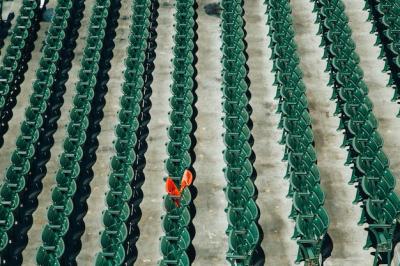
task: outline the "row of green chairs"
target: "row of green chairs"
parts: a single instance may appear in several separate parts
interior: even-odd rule
[[[179,189],[184,171],[192,168],[193,160],[192,162],[194,143],[193,137],[195,126],[195,95],[194,91],[196,87],[195,75],[196,73],[195,67],[196,35],[196,13],[195,9],[196,5],[196,0],[177,0],[175,4],[175,31],[172,63],[174,68],[171,74],[173,82],[171,86],[171,90],[172,96],[169,100],[171,110],[169,114],[170,125],[168,128],[168,134],[169,140],[167,144],[167,151],[168,157],[164,164],[169,177]],[[188,265],[194,260],[191,243],[195,233],[190,229],[194,214],[192,210],[192,195],[190,189],[184,189],[179,198],[174,198],[173,194],[164,196],[163,201],[165,213],[162,217],[162,227],[164,234],[160,239],[160,243],[162,258],[158,263],[160,265]]]
[[[324,239],[329,238],[327,232],[329,224],[329,218],[324,206],[325,196],[321,188],[319,171],[316,164],[317,160],[315,149],[307,98],[305,93],[306,89],[302,78],[303,74],[299,66],[299,59],[294,38],[294,32],[291,11],[290,2],[286,0],[270,0],[265,2],[267,6],[269,34],[271,40],[270,47],[272,51],[273,69],[275,76],[274,83],[277,87],[276,98],[279,102],[277,112],[281,114],[279,125],[283,130],[281,144],[285,144],[284,160],[288,163],[287,171],[285,176],[290,182],[288,196],[292,198],[292,209],[289,217],[296,222],[292,238],[296,240],[299,247],[296,263],[303,262],[307,265],[319,265],[330,255],[331,247],[327,254],[322,254]]]
[[[4,20],[3,15],[3,10],[4,0],[0,0],[0,54],[1,56],[2,49],[5,43],[5,39],[8,37],[10,28],[11,28],[12,24],[12,20],[13,20],[15,16],[14,12],[12,12],[8,13],[6,18]],[[9,1],[11,0],[7,0]]]
[[[127,239],[124,244],[125,253],[125,259],[124,263],[127,265],[134,265],[138,258],[138,248],[136,244],[140,235],[139,223],[142,217],[142,213],[140,205],[144,196],[142,189],[146,176],[144,171],[146,167],[146,153],[148,149],[149,124],[151,120],[151,116],[150,113],[152,105],[151,99],[152,93],[153,72],[155,68],[155,61],[156,57],[158,18],[159,15],[158,10],[160,6],[158,0],[151,0],[150,9],[150,17],[149,32],[147,42],[147,47],[145,53],[143,81],[144,79],[144,84],[142,91],[143,96],[140,104],[141,108],[141,113],[139,116],[139,127],[136,136],[137,140],[134,150],[136,154],[136,159],[132,166],[134,170],[134,177],[130,185],[133,190],[133,195],[128,203],[131,211],[129,216],[126,222],[128,231]]]
[[[60,56],[57,66],[57,70],[54,76],[55,81],[50,88],[50,96],[47,102],[47,106],[46,111],[41,115],[44,117],[43,122],[39,131],[39,137],[34,147],[35,151],[33,158],[30,162],[30,171],[24,178],[29,181],[22,193],[19,194],[20,200],[20,205],[25,207],[19,208],[14,213],[15,224],[8,233],[10,243],[2,252],[2,261],[8,265],[21,265],[23,261],[22,253],[28,244],[28,233],[33,224],[33,214],[36,210],[38,206],[38,196],[41,192],[43,187],[42,180],[47,173],[46,165],[50,159],[51,155],[50,151],[54,141],[53,135],[57,129],[57,122],[61,115],[60,109],[63,103],[63,96],[66,90],[65,84],[68,79],[68,73],[72,66],[71,62],[74,56],[73,52],[75,47],[81,20],[83,16],[84,4],[84,0],[74,1],[69,13],[75,15],[68,18],[68,26],[64,30],[66,34],[63,41],[62,48],[59,52]],[[6,102],[5,108],[1,112],[1,121],[3,130],[7,129],[7,119],[11,119],[12,113],[12,109],[15,105],[17,96],[20,90],[20,84],[24,81],[23,72],[21,70],[22,77],[16,78],[16,83],[12,86],[13,90]],[[29,41],[27,39],[27,45],[24,52],[25,53],[24,60],[20,62],[20,68],[26,70],[30,59],[30,51],[34,49],[34,40],[38,34],[34,33]],[[37,20],[35,25],[36,29],[31,30],[35,32],[39,29],[39,20]],[[47,1],[41,3],[42,9],[42,13]]]
[[[60,265],[60,257],[64,254],[65,248],[64,237],[70,229],[69,219],[74,207],[73,202],[73,198],[77,189],[75,180],[80,173],[79,162],[83,155],[82,145],[84,144],[86,137],[86,132],[89,122],[88,116],[91,108],[91,102],[94,96],[94,88],[97,82],[96,77],[99,70],[99,63],[107,29],[107,19],[112,13],[109,9],[111,4],[109,0],[97,0],[94,5],[90,19],[86,45],[83,51],[83,56],[79,73],[79,81],[76,86],[76,93],[73,99],[73,106],[70,112],[70,121],[67,127],[67,135],[63,146],[64,150],[60,157],[60,167],[55,177],[57,184],[52,191],[52,203],[48,210],[48,222],[45,226],[42,232],[42,244],[39,248],[36,259],[39,265]]]
[[[334,87],[333,99],[336,99],[337,107],[336,113],[339,114],[341,122],[339,126],[339,130],[344,130],[344,139],[343,144],[348,150],[347,164],[352,166],[353,171],[350,183],[356,184],[357,192],[354,203],[361,203],[362,212],[359,224],[367,224],[368,238],[365,248],[374,247],[374,265],[381,263],[390,263],[392,259],[394,246],[396,242],[397,227],[400,211],[400,200],[394,191],[395,179],[389,169],[389,163],[388,159],[382,150],[383,141],[377,130],[377,121],[373,113],[373,107],[371,101],[368,97],[368,89],[363,79],[363,72],[359,65],[359,57],[355,50],[355,44],[351,36],[351,30],[348,24],[348,18],[345,13],[344,4],[339,0],[315,0],[315,10],[317,14],[317,22],[320,26],[319,32],[322,36],[322,45],[325,49],[325,56],[330,66],[326,69],[330,74],[330,82]]]
[[[228,205],[226,209],[228,224],[226,232],[228,236],[228,249],[226,257],[228,262],[232,265],[261,265],[264,260],[264,255],[260,245],[262,238],[262,232],[258,222],[260,214],[259,209],[255,201],[257,197],[257,190],[254,184],[255,174],[253,167],[253,154],[251,138],[251,121],[248,107],[249,103],[247,71],[246,66],[246,51],[243,11],[243,0],[223,0],[221,3],[222,11],[221,15],[222,19],[221,25],[222,35],[222,69],[223,84],[222,88],[223,94],[223,110],[224,114],[223,125],[225,130],[223,137],[226,148],[223,153],[226,165],[224,172],[227,184],[224,190]]]
[[[365,0],[365,10],[369,10],[369,15],[368,19],[373,24],[371,33],[375,33],[377,38],[375,44],[381,48],[379,58],[384,59],[385,65],[383,71],[389,74],[389,79],[388,86],[395,88],[394,89],[394,95],[391,101],[396,101],[400,99],[400,39],[398,32],[400,29],[400,3],[395,0]]]
[[[100,53],[99,70],[96,75],[96,84],[93,89],[95,93],[91,102],[90,111],[88,115],[89,124],[86,130],[86,136],[84,144],[81,147],[84,152],[79,164],[80,173],[76,178],[76,183],[77,189],[72,199],[74,208],[72,213],[68,217],[70,225],[68,232],[63,238],[64,242],[68,244],[60,260],[61,265],[67,265],[76,264],[76,261],[82,248],[82,237],[85,232],[85,217],[88,211],[88,207],[87,200],[90,196],[91,192],[90,184],[94,177],[94,168],[97,158],[96,153],[99,146],[99,142],[98,137],[102,128],[101,123],[104,116],[104,107],[106,103],[105,97],[109,89],[108,81],[110,80],[109,72],[112,66],[111,61],[114,55],[112,50],[116,47],[115,38],[117,34],[116,30],[118,26],[118,20],[120,16],[121,0],[111,0],[106,21],[107,26],[104,32],[107,37],[103,42]]]
[[[24,57],[29,57],[29,54],[25,54],[25,46],[34,45],[28,42],[32,40],[32,36],[37,28],[36,24],[41,18],[40,0],[23,0],[14,26],[12,32],[9,45],[6,48],[6,54],[4,55],[2,63],[0,67],[0,113],[7,103],[7,99],[9,96],[10,91],[12,91],[16,79],[20,76],[19,72],[20,72],[21,63],[24,59]]]
[[[106,196],[107,209],[103,214],[103,221],[104,229],[101,234],[101,242],[102,250],[97,256],[96,261],[96,265],[102,266],[111,265],[122,265],[125,259],[125,250],[123,246],[128,234],[126,222],[129,216],[131,206],[127,205],[133,194],[133,189],[130,185],[134,176],[134,170],[132,166],[136,156],[134,149],[137,142],[137,131],[139,127],[138,119],[141,113],[141,109],[140,105],[143,99],[142,91],[144,86],[144,82],[143,78],[145,55],[150,23],[150,0],[133,1],[132,8],[132,12],[131,33],[129,37],[130,45],[127,51],[126,68],[124,74],[125,81],[122,85],[123,95],[120,100],[121,110],[118,112],[119,122],[115,129],[116,139],[114,143],[116,154],[112,157],[111,164],[111,172],[109,178],[109,190]]]
[[[11,165],[8,167],[4,181],[1,187],[0,198],[0,253],[9,244],[7,232],[14,226],[14,211],[20,206],[12,204],[19,202],[19,194],[24,190],[26,183],[30,181],[25,179],[30,169],[31,162],[34,152],[34,147],[39,137],[39,130],[42,124],[43,116],[50,93],[50,88],[54,82],[54,75],[56,71],[56,66],[59,62],[59,53],[65,36],[66,22],[70,15],[70,10],[72,6],[72,1],[60,0],[58,4],[50,27],[47,35],[41,59],[39,61],[39,68],[36,73],[36,79],[33,85],[33,92],[30,98],[30,104],[25,112],[25,119],[22,123],[21,128],[21,133],[17,139],[16,148],[12,154],[11,159]],[[30,16],[34,16],[33,12]]]
[[[48,1],[47,0],[40,4],[39,0],[33,1],[23,1],[16,20],[16,24],[12,28],[10,36],[10,41],[5,50],[6,54],[3,58],[0,68],[0,126],[0,148],[4,143],[3,135],[8,131],[8,123],[13,115],[12,110],[16,104],[16,99],[21,89],[21,85],[24,80],[24,75],[28,68],[27,64],[30,61],[32,52],[34,48],[34,43],[37,38],[37,33],[40,27],[40,22]],[[11,20],[15,17],[13,12],[8,15],[7,20],[0,20],[0,50],[4,44],[4,38],[7,37],[11,24]]]

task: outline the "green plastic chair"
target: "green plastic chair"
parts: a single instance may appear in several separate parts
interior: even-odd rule
[[[130,211],[129,208],[128,204],[125,202],[121,202],[121,200],[119,198],[111,196],[109,193],[106,198],[106,203],[108,207],[109,210],[114,213],[115,211],[115,215],[118,215],[121,220],[125,221],[129,216]],[[128,190],[132,191],[129,189],[128,189]],[[128,191],[127,194],[129,193]]]
[[[75,164],[74,168],[72,170],[64,168],[62,168],[58,171],[56,176],[57,186],[63,189],[68,191],[68,193],[72,195],[76,192],[76,184],[75,182],[71,182],[71,178],[75,178],[77,176],[79,169],[79,165]]]
[[[189,121],[193,114],[193,110],[191,106],[189,105],[188,105],[185,110],[178,110],[178,109],[170,111],[168,114],[169,116],[170,123],[178,127],[185,126],[187,120],[188,121]]]
[[[52,230],[56,232],[60,235],[65,235],[69,227],[69,219],[66,219],[66,214],[62,211],[56,209],[54,205],[51,205],[48,209],[47,216],[50,228],[52,228]]]
[[[125,117],[123,122],[120,120],[121,123],[115,127],[115,135],[120,139],[128,140],[132,142],[136,142],[136,134],[132,134],[134,130],[138,128],[139,126],[138,120],[134,119],[125,122]]]
[[[320,174],[318,168],[315,164],[312,164],[310,168],[308,168],[308,171],[302,171],[296,172],[298,171],[292,171],[290,174],[290,184],[295,188],[300,188],[306,186],[313,188],[316,184],[320,182]]]
[[[115,254],[120,244],[126,239],[127,235],[126,226],[122,223],[120,223],[121,226],[112,229],[106,228],[106,230],[102,232],[100,239],[101,245],[105,250],[109,250],[111,252]],[[120,230],[124,228],[125,226],[125,230]]]
[[[177,208],[176,204],[175,203],[172,199],[171,196],[167,195],[163,197],[164,201],[164,207],[167,213],[172,213],[175,215],[176,211],[177,213],[177,215],[183,215],[185,216],[187,214],[183,214],[179,213],[182,211],[186,212],[187,211],[185,207],[189,206],[190,203],[192,199],[191,194],[189,189],[184,189],[181,195],[180,200],[180,207],[182,208]]]
[[[15,151],[12,155],[11,160],[13,164],[7,169],[6,174],[6,179],[10,184],[16,192],[19,192],[24,188],[25,184],[25,179],[21,178],[20,177],[20,176],[25,174],[29,171],[30,167],[29,162],[28,160],[21,156]]]
[[[181,107],[185,105],[182,103],[191,103],[194,101],[194,97],[192,92],[191,91],[187,91],[182,97],[171,97],[169,100],[169,104],[171,109],[176,109],[183,108]]]
[[[182,208],[180,209],[176,208],[170,213],[168,213],[162,217],[162,227],[164,232],[168,232],[168,235],[173,235],[178,236],[183,229],[189,225],[190,221],[190,214],[187,208]]]
[[[294,120],[292,120],[286,117],[283,120],[283,127],[286,131],[294,133],[297,133],[305,131],[305,129],[311,125],[311,118],[308,113],[309,112],[304,112],[301,114],[301,118]]]
[[[352,140],[352,146],[356,152],[360,154],[367,153],[375,153],[380,150],[383,146],[383,141],[381,137],[377,131],[374,131],[371,135],[367,136],[364,136],[367,134],[363,134],[355,136]]]
[[[293,196],[293,204],[296,210],[301,214],[307,215],[308,214],[314,214],[317,209],[324,204],[325,196],[323,192],[320,187],[321,186],[314,186],[314,188],[310,191],[304,192],[300,191],[296,191]]]
[[[229,205],[236,206],[242,206],[246,204],[250,200],[254,197],[255,193],[255,187],[253,183],[250,179],[244,179],[244,181],[242,181],[243,179],[238,182],[235,182],[235,184],[230,183],[225,189],[225,194]]]
[[[308,169],[313,164],[316,162],[316,154],[314,149],[311,145],[301,152],[296,153],[295,151],[289,153],[288,160],[288,162],[289,166],[295,169]]]
[[[70,123],[67,128],[67,132],[69,136],[70,137],[66,139],[65,142],[68,141],[73,142],[76,146],[80,146],[81,145],[85,142],[86,138],[85,134],[77,127],[73,126],[72,123]],[[82,121],[82,124],[85,123],[85,125],[80,125],[84,128],[87,128],[86,124],[88,124],[88,119],[87,121],[86,119]]]
[[[167,172],[171,174],[169,175],[172,177],[180,177],[184,171],[184,170],[188,169],[191,164],[191,158],[189,152],[186,152],[178,157],[180,158],[175,160],[171,158],[167,160],[165,165]]]
[[[49,253],[43,246],[40,246],[37,253],[36,258],[37,265],[42,266],[60,266],[60,264],[58,260],[53,253]]]
[[[66,216],[70,215],[73,209],[73,204],[72,200],[68,194],[68,193],[65,192],[61,190],[62,189],[58,186],[56,187],[54,187],[52,191],[52,198],[53,204],[56,209],[60,209],[60,211],[64,212],[65,217]]]
[[[115,263],[112,258],[112,257],[107,254],[104,254],[104,252],[99,252],[101,253],[97,253],[95,259],[95,265],[98,266],[114,266],[115,264]],[[110,253],[110,255],[114,255],[114,253]]]
[[[170,141],[167,145],[167,151],[168,155],[173,157],[183,152],[184,151],[188,150],[191,145],[191,140],[189,136],[185,136],[180,142],[174,142]]]
[[[168,135],[170,138],[171,139],[178,139],[182,138],[183,135],[188,135],[192,130],[192,123],[189,121],[191,120],[184,120],[181,125],[178,126],[180,127],[172,126],[168,127]]]
[[[224,95],[227,99],[234,99],[241,102],[240,106],[244,106],[248,104],[248,98],[243,96],[243,94],[248,86],[244,80],[240,80],[236,82],[235,80],[228,80],[234,78],[225,77],[226,82],[227,81],[234,81],[226,84],[228,85],[232,83],[239,83],[235,85],[237,86],[225,86],[221,89]],[[241,73],[239,74],[246,73],[241,71]]]
[[[161,252],[164,256],[163,260],[159,261],[158,264],[160,266],[168,266],[172,265],[185,266],[190,264],[189,258],[187,254],[183,250],[179,250],[177,246],[175,245],[171,245],[165,236],[161,238],[160,245]]]
[[[127,170],[127,171],[120,172],[114,171],[110,175],[108,179],[108,183],[110,187],[110,190],[116,190],[116,191],[124,189],[127,185],[132,180],[133,176],[133,171],[132,167],[128,167]]]
[[[7,207],[13,210],[17,208],[20,202],[18,194],[14,192],[14,190],[9,186],[10,185],[6,183],[2,185],[1,184],[0,193],[0,200],[2,205]]]
[[[245,108],[242,108],[239,114],[230,115],[226,115],[223,122],[224,124],[224,128],[229,129],[237,129],[241,130],[247,122],[248,120],[249,122],[249,115]]]
[[[9,208],[4,207],[6,206],[0,206],[0,232],[2,233],[0,239],[0,246],[8,243],[8,239],[7,234],[3,231],[6,231],[11,228],[14,224],[14,217],[11,212],[12,210]],[[3,234],[4,232],[4,236]]]
[[[67,169],[71,169],[75,167],[75,166],[82,157],[83,153],[81,150],[81,147],[76,148],[79,149],[80,151],[76,150],[78,151],[76,153],[68,154],[65,153],[61,154],[60,159],[60,164],[62,167],[63,168]],[[76,156],[81,156],[79,157],[74,157]],[[73,157],[70,156],[72,155]]]
[[[29,161],[22,158],[15,152],[12,155],[11,160],[13,164],[12,166],[7,169],[6,178],[9,183],[13,186],[15,191],[18,192],[22,191],[22,190],[25,186],[25,179],[20,176],[24,175],[29,172],[30,167],[29,162]]]
[[[228,243],[229,249],[228,253],[232,251],[236,254],[240,254],[243,260],[249,259],[251,257],[251,253],[254,249],[254,247],[259,243],[260,237],[257,225],[253,221],[249,226],[249,227],[243,230],[237,230],[239,231],[230,230]],[[229,254],[228,256],[229,260]]]
[[[296,224],[295,231],[293,235],[292,239],[296,239],[299,238],[304,241],[310,242],[311,241],[315,241],[321,239],[325,234],[329,224],[329,219],[324,208],[320,208],[317,213],[312,216],[306,216],[298,215],[296,219]]]
[[[246,95],[242,94],[240,95],[235,97],[227,98],[224,102],[222,106],[223,111],[226,117],[227,116],[235,116],[237,115],[241,117],[241,119],[245,119],[246,115],[239,113],[240,110],[240,112],[248,106],[248,99]]]
[[[379,177],[383,171],[389,166],[389,161],[388,159],[382,150],[380,150],[372,156],[370,157],[365,157],[365,158],[361,155],[357,157],[356,162],[356,167],[363,173],[371,174],[376,173]]]
[[[314,136],[311,128],[308,127],[303,133],[302,135],[288,134],[286,134],[286,138],[285,143],[288,147],[289,149],[294,150],[298,150],[299,148],[297,147],[302,146],[306,146],[312,144],[314,140]]]
[[[290,102],[287,100],[285,100],[282,105],[281,110],[282,108],[282,114],[283,116],[288,118],[289,119],[297,121],[298,120],[302,117],[304,112],[307,112],[308,104],[307,102],[297,101]]]
[[[121,189],[120,190],[116,190],[110,191],[106,194],[106,202],[109,207],[109,208],[113,209],[114,208],[119,210],[120,209],[124,208],[123,204],[131,198],[132,194],[132,188],[128,185],[124,186],[126,187],[121,187]]]
[[[228,147],[233,147],[233,148],[242,146],[244,143],[245,142],[249,140],[251,135],[250,129],[246,126],[242,127],[239,134],[239,132],[233,132],[231,131],[227,132],[224,134],[223,135],[224,144]]]
[[[243,146],[239,148],[241,149],[227,149],[223,151],[224,161],[228,164],[240,164],[249,158],[252,152],[252,148],[248,142],[247,142],[243,144]]]
[[[114,248],[106,249],[104,250],[100,253],[96,255],[95,264],[97,266],[107,266],[122,265],[123,262],[125,258],[125,251],[123,247],[124,246],[120,244]]]
[[[227,212],[228,222],[229,226],[233,228],[248,228],[252,222],[259,218],[259,212],[258,208],[253,199],[249,199],[243,204],[241,205],[244,207],[233,207],[235,206],[239,206],[237,205],[232,204],[232,206],[228,207],[226,211]]]
[[[43,230],[42,236],[43,246],[46,251],[47,252],[53,254],[57,258],[59,258],[63,253],[65,248],[64,243],[61,237],[55,232],[53,230],[49,225],[46,225]]]
[[[253,172],[253,168],[249,160],[246,160],[244,164],[239,168],[235,167],[224,168],[223,170],[225,174],[225,178],[228,183],[232,183],[236,181],[238,178],[238,176],[251,176]]]
[[[135,84],[134,89],[130,87],[129,88],[129,93],[128,91],[126,95],[121,96],[120,100],[121,110],[129,110],[130,112],[128,117],[137,116],[140,112],[140,106],[138,101],[142,98],[142,93],[141,91],[136,89],[139,85],[143,85],[144,83],[143,79],[141,79],[141,84]],[[125,123],[129,123],[131,121],[127,120],[122,120],[121,122]],[[124,86],[128,86],[126,82]]]

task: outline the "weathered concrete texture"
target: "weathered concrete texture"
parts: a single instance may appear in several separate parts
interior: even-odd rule
[[[357,223],[360,213],[360,208],[351,204],[355,195],[355,188],[347,184],[351,173],[350,168],[343,165],[346,157],[346,151],[341,149],[342,133],[335,131],[340,120],[332,115],[336,104],[330,100],[331,88],[327,86],[328,74],[324,73],[325,61],[321,59],[320,37],[316,35],[317,30],[311,2],[298,0],[292,1],[296,38],[309,99],[322,185],[326,195],[326,206],[331,219],[330,233],[334,242],[334,252],[325,265],[356,266],[371,265],[372,257],[362,249],[366,239],[366,233]],[[262,0],[245,1],[245,14],[251,87],[255,145],[257,177],[256,183],[259,193],[257,202],[261,210],[260,224],[264,232],[263,248],[266,254],[266,265],[293,265],[298,246],[290,238],[293,232],[294,223],[287,218],[291,207],[291,200],[286,198],[288,183],[283,177],[286,170],[286,163],[282,162],[283,148],[277,143],[282,133],[276,128],[279,118],[275,113],[277,104],[274,98],[276,89],[272,84],[274,78],[271,73],[272,63],[269,59],[271,53],[268,44],[265,8]],[[226,202],[222,189],[226,183],[222,171],[224,164],[221,152],[224,148],[221,136],[222,132],[221,83],[220,21],[218,17],[205,14],[204,6],[213,0],[198,0],[198,64],[197,89],[198,101],[196,161],[194,165],[198,176],[194,183],[199,192],[195,202],[197,212],[194,222],[197,232],[193,243],[198,253],[194,265],[226,265],[227,238],[225,232],[227,225],[225,212]],[[149,141],[149,148],[147,154],[146,181],[144,185],[143,217],[140,223],[141,236],[138,242],[139,256],[136,264],[141,266],[154,265],[160,257],[158,239],[162,234],[160,218],[164,211],[162,207],[162,197],[164,190],[162,179],[165,174],[163,160],[167,158],[165,147],[167,140],[166,128],[169,124],[168,118],[171,77],[170,77],[173,40],[173,0],[160,0],[156,66],[154,77]],[[89,199],[89,211],[85,219],[86,231],[83,237],[83,249],[78,259],[79,265],[91,265],[99,248],[98,232],[102,229],[101,213],[104,208],[104,194],[107,190],[107,179],[109,168],[109,159],[114,151],[112,144],[114,138],[113,127],[117,122],[116,116],[119,106],[120,86],[129,31],[130,0],[123,0],[117,35],[106,106],[95,167],[95,177],[91,184],[92,193]],[[397,133],[400,128],[400,120],[395,118],[399,105],[390,102],[394,90],[385,87],[388,77],[381,73],[383,62],[377,59],[379,49],[373,46],[375,39],[369,32],[371,25],[366,21],[367,13],[362,11],[363,1],[345,0],[362,66],[365,71],[365,79],[370,89],[370,94],[385,142],[385,150],[392,161],[392,169],[397,177],[400,173],[400,159],[397,155]],[[51,188],[55,184],[54,173],[59,166],[58,157],[62,150],[62,142],[65,136],[65,126],[69,120],[68,112],[70,108],[87,32],[88,21],[94,0],[87,0],[85,15],[68,84],[58,130],[55,136],[56,143],[53,147],[39,207],[34,216],[34,225],[29,234],[30,242],[24,254],[24,265],[35,265],[35,253],[41,242],[41,230],[46,221],[46,209],[49,205]],[[3,177],[10,158],[28,100],[44,36],[49,23],[42,23],[36,47],[10,127],[4,147],[0,151],[0,167]],[[54,7],[55,1],[51,1],[50,6]]]
[[[19,1],[15,1],[13,2],[11,1],[3,1],[3,7],[2,14],[0,14],[2,19],[6,19],[9,13],[14,12],[15,15],[18,11],[19,5],[20,4],[16,3],[14,3]]]
[[[272,84],[274,77],[271,71],[273,62],[269,60],[272,52],[268,47],[266,20],[265,12],[266,8],[261,1],[247,1],[245,6],[246,18],[246,26],[248,47],[247,52],[249,56],[248,64],[251,83],[250,90],[252,94],[251,104],[253,108],[252,119],[254,123],[253,135],[255,140],[254,149],[257,158],[255,165],[258,175],[256,182],[259,192],[257,202],[261,211],[260,223],[264,232],[264,238],[262,246],[266,254],[266,265],[292,265],[297,251],[296,243],[290,240],[293,230],[293,223],[287,218],[291,209],[291,201],[286,198],[288,187],[288,181],[283,179],[286,169],[286,164],[280,161],[283,156],[283,147],[278,144],[282,133],[277,127],[279,116],[275,113],[278,104],[274,99],[276,89]]]
[[[221,70],[220,60],[222,55],[220,51],[221,42],[219,37],[220,31],[218,26],[220,19],[216,17],[206,15],[204,11],[204,5],[210,1],[199,1],[198,16],[198,22],[199,26],[198,31],[199,38],[198,43],[198,61],[197,65],[198,73],[198,88],[196,92],[198,96],[198,101],[196,105],[198,111],[197,127],[196,135],[197,141],[196,152],[197,160],[194,166],[197,172],[197,179],[195,184],[198,190],[198,195],[195,201],[197,213],[194,222],[197,232],[194,244],[197,250],[197,259],[194,265],[218,265],[224,260],[225,252],[220,252],[227,250],[227,238],[225,234],[225,230],[220,230],[227,227],[227,221],[221,217],[225,217],[224,209],[226,206],[226,201],[222,189],[225,185],[225,180],[223,177],[222,170],[224,163],[221,152],[224,146],[221,135],[223,131],[221,118],[222,113]]]
[[[151,112],[152,119],[149,125],[150,133],[148,140],[149,147],[146,157],[147,163],[145,171],[146,177],[146,181],[143,187],[144,195],[144,199],[141,206],[143,215],[139,226],[141,233],[141,237],[137,244],[139,252],[137,265],[155,265],[160,256],[159,251],[158,240],[162,233],[160,219],[163,212],[162,205],[162,196],[165,190],[162,180],[165,175],[163,160],[167,158],[165,143],[167,142],[167,133],[166,129],[169,124],[168,116],[169,106],[168,99],[170,96],[169,91],[169,87],[172,81],[170,76],[171,66],[172,52],[171,48],[173,44],[172,40],[173,26],[173,1],[162,1],[160,3],[158,23],[159,25],[157,30],[158,34],[157,41],[158,45],[156,50],[157,56],[155,63],[156,66],[154,74],[153,91],[152,99],[153,105]]]

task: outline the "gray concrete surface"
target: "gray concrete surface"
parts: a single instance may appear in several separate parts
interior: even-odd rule
[[[357,223],[360,213],[360,208],[351,204],[355,195],[355,188],[347,184],[351,173],[348,167],[343,166],[347,152],[339,147],[343,135],[335,130],[340,120],[332,115],[336,103],[330,101],[331,89],[327,85],[328,75],[324,73],[325,63],[321,58],[320,37],[316,35],[315,15],[311,13],[312,4],[305,0],[292,1],[297,41],[309,99],[323,188],[326,193],[326,206],[331,218],[330,233],[334,242],[334,252],[325,265],[352,266],[372,265],[372,257],[362,249],[367,235]],[[277,266],[293,265],[297,250],[296,243],[290,239],[294,224],[287,218],[292,203],[285,197],[289,186],[283,177],[286,166],[281,160],[284,148],[278,144],[281,133],[276,127],[279,117],[275,114],[276,104],[273,98],[275,94],[268,43],[265,10],[262,0],[248,0],[245,5],[245,12],[251,85],[255,143],[254,147],[257,157],[255,166],[258,173],[257,184],[259,191],[258,203],[261,210],[260,223],[264,232],[263,247],[267,257],[266,265]],[[197,233],[193,243],[197,251],[197,257],[194,265],[225,265],[226,237],[224,232],[227,225],[224,209],[226,204],[222,189],[225,185],[222,169],[224,165],[222,154],[221,92],[220,39],[219,18],[205,14],[203,7],[213,0],[199,0],[198,19],[198,101],[196,163],[197,178],[195,184],[199,192],[195,202],[197,214],[194,220]],[[149,149],[147,153],[146,182],[143,187],[145,197],[142,205],[143,217],[140,223],[141,237],[138,243],[139,255],[137,266],[155,265],[159,257],[158,237],[162,235],[159,219],[163,212],[162,205],[164,167],[167,119],[171,64],[171,54],[173,27],[173,0],[160,0],[156,69],[154,74],[152,119],[150,124]],[[78,259],[79,265],[91,265],[99,248],[98,232],[102,229],[101,212],[104,208],[104,194],[107,190],[107,177],[110,157],[113,153],[113,127],[116,122],[115,115],[119,107],[120,86],[129,29],[130,0],[123,0],[116,40],[110,80],[97,160],[86,222],[86,231],[83,237],[83,249]],[[394,118],[400,106],[390,101],[393,91],[385,86],[389,77],[381,72],[383,62],[377,59],[379,49],[373,46],[374,38],[369,32],[371,25],[366,21],[367,13],[362,11],[363,1],[345,0],[350,21],[370,92],[385,143],[384,148],[391,160],[393,173],[400,175],[400,159],[397,155],[400,120]],[[69,110],[82,54],[82,49],[87,32],[86,28],[93,0],[88,0],[73,68],[70,72],[70,78],[58,130],[55,136],[56,142],[52,150],[52,158],[48,164],[48,174],[44,180],[44,189],[40,196],[40,205],[34,216],[34,225],[29,234],[30,243],[24,254],[24,265],[35,265],[35,252],[41,242],[40,238],[41,230],[46,220],[46,209],[49,205],[51,187],[55,184],[54,173],[59,165],[58,156],[61,152]],[[33,56],[4,146],[0,151],[0,167],[3,176],[9,160],[31,88],[39,56],[39,51],[48,23],[43,23]],[[54,6],[55,1],[50,1],[50,6]]]
[[[19,6],[20,5],[14,3],[19,1],[3,1],[3,8],[1,16],[2,19],[6,19],[9,13],[12,12],[16,12]]]

